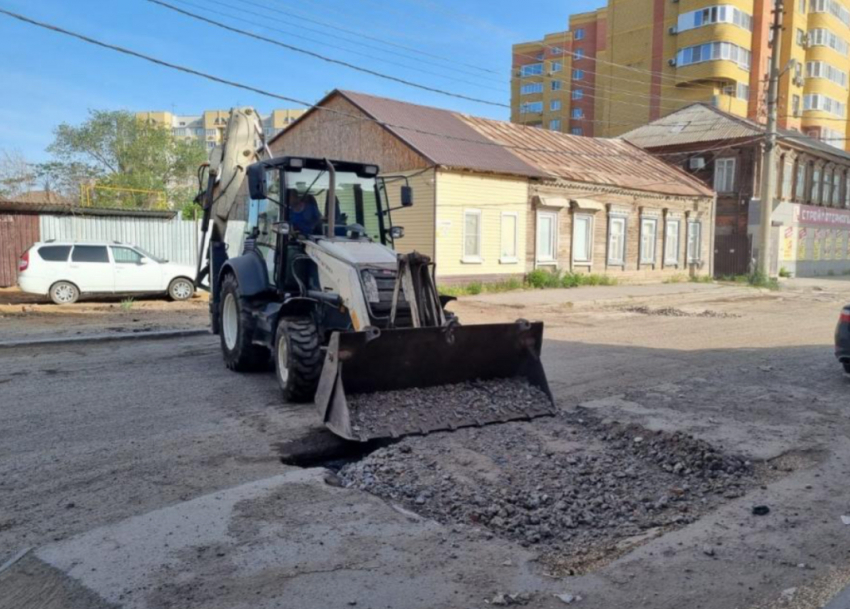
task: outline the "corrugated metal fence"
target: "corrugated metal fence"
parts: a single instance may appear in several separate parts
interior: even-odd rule
[[[156,256],[178,263],[196,265],[199,239],[199,222],[192,220],[184,220],[178,216],[174,218],[114,217],[42,214],[39,219],[41,241],[53,239],[76,241],[119,241],[141,247]]]

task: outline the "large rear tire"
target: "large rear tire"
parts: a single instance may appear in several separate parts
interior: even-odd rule
[[[285,399],[291,402],[313,402],[323,365],[323,359],[318,330],[314,322],[309,317],[281,318],[278,324],[275,342],[275,368],[277,378]]]
[[[233,274],[227,274],[222,282],[220,312],[220,332],[221,346],[226,366],[230,369],[239,372],[245,372],[261,370],[268,370],[270,353],[264,347],[252,344],[253,332],[253,322],[244,299],[240,294],[237,280]]]

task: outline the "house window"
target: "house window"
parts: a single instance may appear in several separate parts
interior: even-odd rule
[[[537,113],[541,113],[543,110],[543,101],[538,101],[536,102],[528,102],[520,104],[520,114]]]
[[[845,185],[845,191],[844,204],[845,208],[850,208],[850,172],[848,172]]]
[[[557,213],[541,211],[537,213],[537,254],[536,259],[538,263],[547,264],[556,263],[557,232]]]
[[[641,218],[640,264],[655,264],[656,254],[657,230],[657,220],[653,218]]]
[[[831,205],[834,207],[838,207],[840,204],[841,175],[837,168],[833,173],[833,179],[832,194]]]
[[[593,216],[584,214],[575,214],[573,218],[573,263],[588,264],[592,262],[592,236]]]
[[[504,264],[507,263],[517,263],[518,259],[517,256],[518,214],[514,212],[503,212],[501,215],[501,243],[500,262]]]
[[[798,10],[801,14],[805,14],[806,12],[806,0],[798,0]]]
[[[810,201],[817,204],[820,203],[820,190],[821,172],[819,168],[815,167],[812,173],[812,183],[810,197]]]
[[[560,91],[562,88],[563,81],[559,80],[552,80],[551,83],[551,90],[554,91]]]
[[[803,201],[805,196],[806,165],[803,162],[797,161],[795,199],[798,201]]]
[[[724,158],[715,160],[714,177],[714,187],[717,192],[733,192],[735,184],[735,158]]]
[[[559,100],[552,100],[550,103],[550,111],[559,111],[561,108],[561,101]]]
[[[552,61],[551,64],[551,72],[560,72],[562,69],[562,62],[560,61]]]
[[[583,40],[585,36],[585,31],[583,28],[579,28],[574,31],[574,39],[577,40]]]
[[[687,261],[689,264],[699,262],[701,259],[701,223],[698,221],[688,221],[688,228],[687,255]]]
[[[794,94],[792,97],[792,116],[799,117],[801,112],[801,96]]]
[[[581,108],[574,108],[571,112],[571,118],[576,119],[580,119],[584,117],[583,109]]]
[[[577,136],[582,136],[583,134],[583,128],[581,127],[575,127],[571,128],[571,134]]]
[[[625,261],[626,220],[626,218],[613,216],[609,218],[608,260],[608,264],[613,266],[624,265]]]
[[[580,59],[584,57],[584,52],[583,48],[576,48],[574,52],[574,57],[576,60]]]
[[[573,89],[571,93],[571,98],[574,100],[579,100],[583,98],[583,89]]]
[[[559,131],[561,128],[561,120],[559,119],[554,119],[549,121],[549,129],[555,131]]]
[[[679,263],[679,242],[680,224],[679,220],[667,220],[665,230],[664,259],[665,265],[677,266]]]
[[[471,262],[476,263],[481,262],[481,210],[464,210],[463,262]]]
[[[789,162],[785,162],[783,165],[783,176],[781,197],[785,199],[790,199],[792,194],[793,172],[793,163]]]
[[[582,80],[584,77],[584,71],[579,69],[574,69],[572,72],[572,79],[575,80]]]
[[[806,34],[804,30],[797,28],[796,31],[796,44],[804,48],[806,39]]]

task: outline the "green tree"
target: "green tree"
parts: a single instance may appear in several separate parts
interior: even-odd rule
[[[34,188],[36,181],[36,173],[34,168],[19,151],[0,150],[0,197],[14,197]]]
[[[132,113],[125,111],[90,110],[88,119],[78,127],[63,123],[56,128],[54,141],[47,149],[54,159],[39,166],[39,175],[50,182],[52,187],[70,196],[79,196],[81,185],[94,183],[100,188],[95,190],[92,199],[95,205],[143,208],[154,208],[161,204],[155,196],[142,193],[132,193],[129,189],[164,192],[170,209],[181,209],[194,195],[193,179],[200,164],[207,159],[202,142],[173,137],[170,129],[162,125],[140,120]]]

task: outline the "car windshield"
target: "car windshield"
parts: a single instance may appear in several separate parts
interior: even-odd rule
[[[146,257],[151,259],[159,263],[163,263],[168,262],[168,260],[155,256],[142,248],[137,246],[133,246],[135,249]]]
[[[358,224],[364,227],[367,236],[376,241],[381,242],[380,225],[380,209],[375,188],[375,179],[371,177],[361,177],[354,173],[338,171],[336,175],[336,196],[337,200],[336,221],[336,236],[345,236],[345,226]],[[290,209],[290,218],[295,228],[301,232],[308,232],[305,225],[316,223],[312,216],[321,216],[321,226],[326,224],[326,196],[329,183],[329,175],[326,170],[306,168],[300,171],[286,171],[287,192],[285,200]],[[298,225],[302,216],[307,218],[304,227]]]

